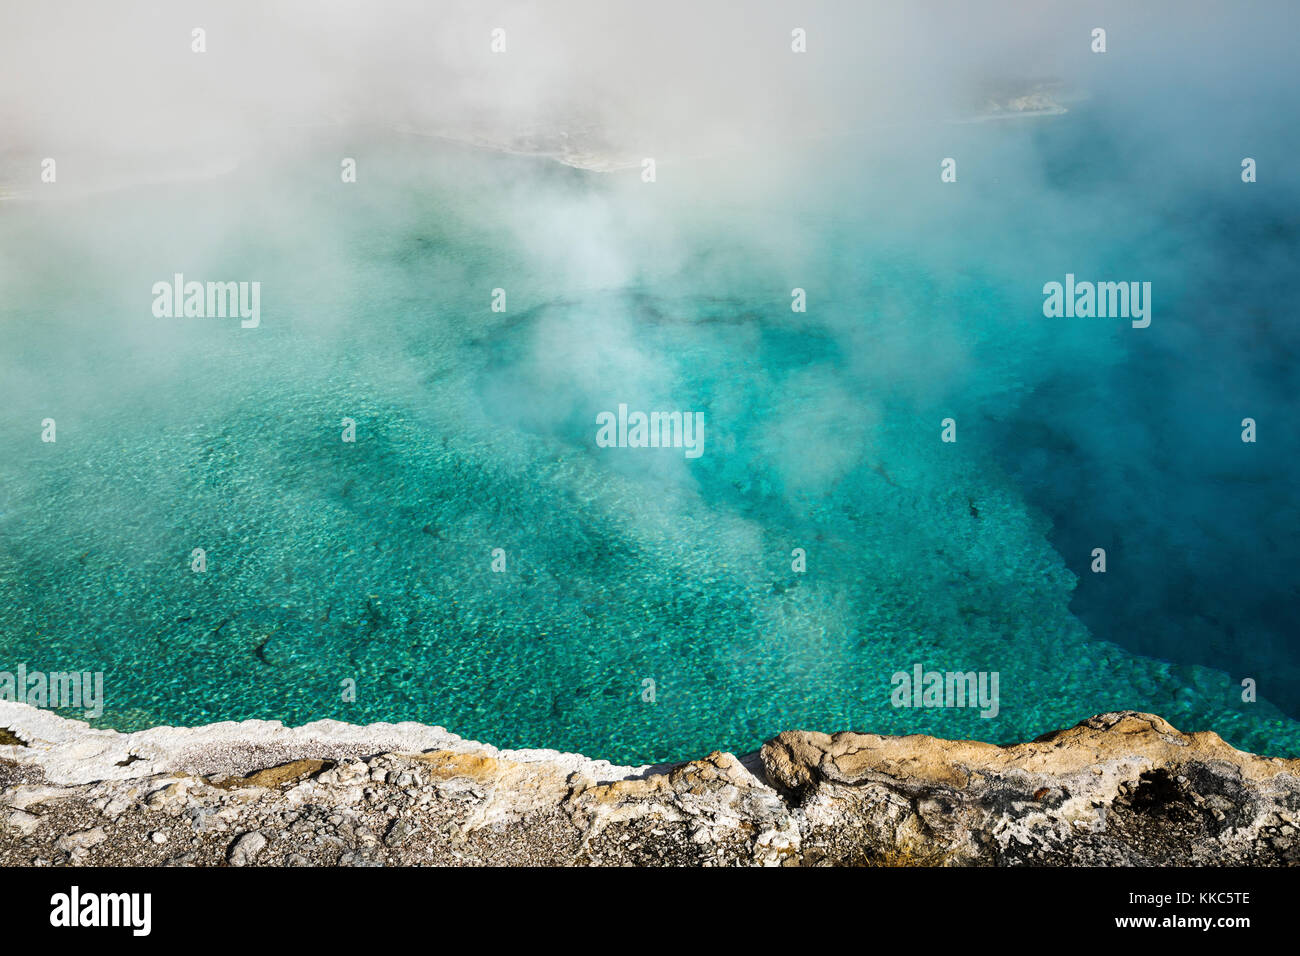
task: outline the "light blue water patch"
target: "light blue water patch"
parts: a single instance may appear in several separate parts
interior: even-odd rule
[[[1116,236],[1112,221],[1038,181],[943,194],[881,152],[866,166],[857,147],[828,150],[770,188],[724,161],[662,172],[652,192],[634,175],[601,177],[530,160],[392,142],[355,188],[305,176],[310,150],[238,179],[5,209],[0,238],[7,254],[0,503],[0,662],[106,672],[105,725],[125,728],[246,718],[428,721],[501,746],[552,747],[637,763],[751,748],[784,728],[851,729],[1016,741],[1112,708],[1140,708],[1260,752],[1296,753],[1300,726],[1268,701],[1242,703],[1238,678],[1193,655],[1145,657],[1088,629],[1072,611],[1079,556],[1057,552],[1050,503],[1027,488],[1016,459],[1060,454],[1024,421],[1058,409],[1040,398],[1067,371],[1095,382],[1133,362],[1133,331],[1122,324],[1049,322],[1042,315],[1041,285],[1067,270],[1176,277],[1178,261],[1139,254],[1160,213]],[[249,331],[226,319],[155,319],[149,289],[179,271],[188,278],[261,281],[262,327]],[[704,413],[704,453],[596,446],[596,415],[619,408]],[[893,707],[890,677],[914,668],[999,673],[998,711]],[[1041,132],[968,129],[972,173],[1031,155]],[[1040,203],[1034,215],[1005,190],[1024,189]],[[57,419],[57,443],[39,441],[43,418]],[[1135,596],[1119,589],[1105,600],[1119,613]],[[958,442],[938,440],[946,417],[957,420]],[[791,312],[793,288],[807,290],[808,312]],[[356,443],[341,442],[342,418],[356,420]],[[191,572],[191,550],[202,547],[208,570]],[[506,312],[491,311],[493,289],[506,291]],[[1176,322],[1168,305],[1153,330]]]

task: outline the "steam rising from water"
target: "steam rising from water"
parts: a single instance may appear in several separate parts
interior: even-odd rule
[[[887,674],[917,662],[1001,671],[1005,698],[994,737],[1007,740],[1111,706],[1144,706],[1258,749],[1295,750],[1296,728],[1268,705],[1243,709],[1234,682],[1268,674],[1265,701],[1300,714],[1300,669],[1285,615],[1294,594],[1295,493],[1283,476],[1293,455],[1296,329],[1278,311],[1295,257],[1293,15],[1277,5],[996,6],[747,4],[745,16],[700,4],[441,4],[232,4],[153,8],[88,5],[7,9],[0,32],[5,180],[34,199],[224,169],[200,180],[0,207],[0,313],[10,346],[0,356],[0,469],[0,644],[9,656],[110,660],[109,721],[256,716],[428,719],[495,742],[559,746],[642,759],[747,743],[794,724],[989,735],[970,715],[890,711]],[[594,414],[619,405],[708,410],[705,458],[596,454]],[[149,288],[174,274],[263,283],[263,327],[151,319]],[[662,157],[657,183],[455,147],[388,127],[509,142],[566,132],[597,150]],[[1041,285],[1066,274],[1154,283],[1153,326],[1042,318]],[[1034,120],[951,123],[1046,82],[1072,112]],[[355,715],[321,703],[346,675],[361,674],[371,693]],[[214,575],[200,584],[176,572],[198,539],[214,553]],[[346,413],[362,423],[354,460],[338,456],[336,423]],[[648,675],[664,689],[657,713],[627,702]],[[483,574],[491,546],[513,555],[510,584]],[[1236,423],[1247,413],[1266,423],[1259,447],[1241,446]],[[1100,542],[1114,555],[1108,578],[1091,577],[1085,556]],[[816,574],[792,579],[787,554],[809,548]],[[60,157],[58,186],[35,183],[39,157]],[[33,446],[36,422],[59,419],[58,446]],[[1261,182],[1245,187],[1236,174],[1243,155],[1260,161]],[[956,449],[938,444],[940,419],[959,420]],[[791,27],[808,29],[809,54],[789,53]],[[358,183],[339,183],[340,157],[358,158]],[[489,30],[507,29],[508,53],[488,54]],[[1109,53],[1088,52],[1092,27],[1108,29]],[[958,183],[938,183],[944,156],[958,158]],[[209,53],[190,53],[191,27],[206,28]],[[793,287],[809,290],[809,312],[789,311]],[[508,290],[508,312],[487,308],[495,287]]]

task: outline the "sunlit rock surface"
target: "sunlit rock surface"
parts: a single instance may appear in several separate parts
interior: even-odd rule
[[[1129,711],[1105,714],[1009,748],[922,736],[785,732],[748,757],[721,753],[673,766],[627,767],[555,751],[501,751],[419,723],[355,726],[326,720],[294,729],[261,720],[118,734],[17,704],[0,702],[0,807],[0,865],[404,865],[427,864],[654,865],[1105,865],[1206,864],[1289,865],[1300,863],[1300,763],[1235,751],[1212,732],[1183,734],[1158,716]]]

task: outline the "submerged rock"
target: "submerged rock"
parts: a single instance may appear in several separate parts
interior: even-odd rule
[[[502,751],[420,724],[354,726],[326,720],[294,729],[263,720],[117,734],[21,705],[0,703],[0,722],[28,745],[0,745],[0,864],[152,865],[673,864],[700,865],[1291,865],[1300,863],[1300,762],[1238,752],[1212,732],[1184,734],[1157,716],[1132,711],[1103,714],[1027,743],[1004,747],[976,742],[854,733],[785,732],[746,757],[721,752],[673,766],[627,767],[555,751]]]

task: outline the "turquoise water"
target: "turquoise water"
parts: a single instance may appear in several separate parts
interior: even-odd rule
[[[0,440],[0,669],[104,670],[107,727],[252,718],[428,722],[505,747],[551,747],[636,763],[750,748],[785,728],[939,734],[1008,743],[1118,707],[1156,711],[1184,730],[1212,729],[1243,749],[1300,753],[1300,708],[1285,557],[1298,540],[1279,415],[1290,406],[1287,374],[1246,359],[1280,319],[1269,309],[1295,237],[1266,229],[1250,292],[1215,299],[1232,336],[1198,333],[1210,287],[1239,277],[1214,252],[1236,195],[1205,186],[1190,213],[1150,184],[1099,175],[1075,146],[1091,133],[1087,111],[1032,123],[976,125],[825,144],[801,154],[662,165],[657,184],[412,140],[372,145],[355,186],[337,182],[336,144],[314,144],[218,181],[132,189],[64,203],[9,204],[0,218],[6,332]],[[1153,324],[1043,318],[1041,285],[1065,276],[1153,281]],[[227,319],[154,319],[150,286],[178,271],[193,279],[261,281],[262,327],[250,331]],[[704,454],[596,447],[595,415],[618,407],[704,412]],[[1001,710],[893,708],[890,676],[913,668],[999,672]],[[1239,419],[1269,419],[1274,444],[1242,445]],[[941,186],[930,156],[963,155],[958,185]],[[1109,549],[1107,576],[1087,571],[1093,546]],[[1258,679],[1260,701],[1241,702],[1241,678]],[[808,312],[790,311],[792,288],[808,290]],[[57,419],[57,443],[39,441],[43,418]],[[193,548],[207,549],[207,572],[189,570]],[[958,442],[938,440],[946,417],[957,420]],[[356,443],[339,440],[344,416],[357,421]],[[507,311],[490,310],[494,288],[507,290]],[[792,571],[792,549],[806,550],[807,572]]]

